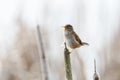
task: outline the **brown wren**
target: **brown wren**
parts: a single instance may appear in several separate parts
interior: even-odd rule
[[[90,45],[88,43],[84,42],[81,41],[81,40],[74,30],[72,26],[73,25],[68,24],[64,26],[64,33],[66,45],[72,49],[78,48],[85,45]]]

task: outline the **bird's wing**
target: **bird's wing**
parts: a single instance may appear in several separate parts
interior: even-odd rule
[[[74,32],[74,34],[76,41],[78,41],[81,45],[82,43],[82,42],[77,34]]]

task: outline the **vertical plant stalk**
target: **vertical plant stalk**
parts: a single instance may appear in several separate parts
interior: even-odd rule
[[[93,80],[100,80],[98,75],[96,71],[96,60],[94,58],[94,71]]]
[[[44,48],[42,40],[42,35],[41,37],[40,28],[38,24],[37,29],[38,38],[39,40],[39,44],[41,48],[40,48],[42,55],[41,53],[43,63],[42,66],[43,64],[44,77],[45,80],[48,80],[48,75],[47,66],[46,59],[45,55]]]
[[[66,76],[67,80],[72,80],[72,75],[71,66],[70,57],[70,53],[66,46],[66,43],[63,44],[65,45],[64,52],[65,64]]]

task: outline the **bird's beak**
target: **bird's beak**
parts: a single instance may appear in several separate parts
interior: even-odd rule
[[[62,26],[64,30],[65,31],[66,31],[66,27],[64,26]]]

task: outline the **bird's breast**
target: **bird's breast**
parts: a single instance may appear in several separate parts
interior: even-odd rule
[[[77,41],[76,40],[74,35],[72,34],[68,34],[64,36],[66,37],[65,38],[67,45],[71,48],[76,48],[80,46],[79,42]]]

